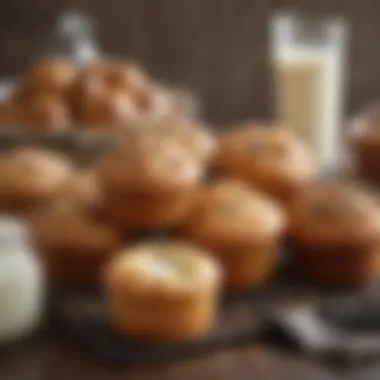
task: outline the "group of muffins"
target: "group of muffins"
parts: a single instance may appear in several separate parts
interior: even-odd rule
[[[61,132],[76,128],[95,130],[112,130],[126,128],[140,121],[148,119],[156,119],[172,113],[175,106],[175,100],[170,91],[155,81],[139,66],[131,62],[104,59],[85,67],[76,67],[71,61],[55,58],[35,62],[25,73],[18,88],[10,98],[0,102],[0,127],[21,127],[30,131]]]
[[[118,331],[141,339],[170,340],[190,339],[205,333],[213,324],[218,313],[218,301],[222,289],[242,290],[262,287],[270,281],[277,269],[279,247],[287,240],[291,246],[294,265],[304,277],[323,285],[351,286],[367,283],[377,272],[376,262],[380,233],[380,214],[376,200],[364,190],[352,184],[318,181],[312,155],[301,140],[284,127],[249,123],[217,136],[197,122],[171,117],[144,128],[129,128],[121,140],[89,167],[78,169],[65,159],[46,152],[29,149],[17,150],[0,156],[0,189],[0,206],[2,210],[28,215],[35,243],[41,253],[51,279],[69,284],[90,284],[103,283],[107,291],[111,317]],[[143,241],[152,232],[167,233],[154,240]]]
[[[240,180],[270,197],[277,203],[277,212],[282,211],[282,229],[274,213],[269,220],[269,211],[261,211],[259,220],[251,221],[251,226],[268,227],[271,220],[272,232],[276,231],[274,227],[277,221],[277,232],[267,242],[266,247],[271,242],[281,243],[286,241],[291,250],[293,264],[299,273],[306,279],[326,286],[356,286],[370,281],[378,272],[378,255],[380,232],[380,210],[376,198],[367,190],[355,184],[328,180],[318,180],[313,158],[305,144],[285,128],[260,128],[260,126],[249,125],[226,133],[220,138],[219,151],[215,159],[216,165],[222,173]],[[275,265],[266,253],[267,260],[264,268],[268,269],[270,261],[272,263],[271,274]],[[261,232],[255,240],[256,244],[265,235]],[[255,252],[262,255],[265,250],[256,248]],[[232,257],[236,258],[236,248]],[[252,228],[251,237],[255,236]],[[236,196],[235,200],[244,198]]]

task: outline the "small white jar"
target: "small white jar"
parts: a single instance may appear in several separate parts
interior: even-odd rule
[[[0,344],[6,343],[20,339],[35,329],[41,320],[44,303],[44,281],[42,268],[28,241],[28,234],[25,226],[18,220],[6,217],[0,217]]]

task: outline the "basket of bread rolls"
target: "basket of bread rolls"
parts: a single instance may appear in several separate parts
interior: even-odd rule
[[[189,92],[164,85],[153,78],[137,64],[131,61],[106,58],[101,58],[86,65],[77,65],[68,59],[53,57],[38,60],[32,64],[21,77],[13,92],[0,101],[0,150],[28,143],[39,144],[71,153],[80,153],[84,150],[96,151],[116,140],[118,135],[127,129],[134,128],[138,125],[148,125],[159,121],[172,115],[180,115],[188,117],[195,114],[196,104],[195,98]]]

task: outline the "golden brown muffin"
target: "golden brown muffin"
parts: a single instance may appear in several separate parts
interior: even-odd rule
[[[129,336],[144,340],[165,341],[178,341],[192,339],[204,334],[211,328],[216,318],[221,275],[219,266],[212,258],[198,248],[178,242],[161,242],[157,243],[148,243],[132,247],[123,252],[112,260],[106,269],[105,281],[108,292],[109,306],[113,322],[119,331]]]
[[[174,226],[182,222],[192,207],[198,186],[203,176],[203,166],[181,145],[171,139],[167,140],[151,133],[140,130],[134,130],[129,133],[125,142],[113,149],[101,162],[98,169],[99,179],[105,198],[106,206],[111,217],[123,224],[119,227],[134,228],[162,228]]]
[[[99,216],[92,208],[62,201],[54,204],[45,209],[34,214],[30,219],[34,242],[41,252],[50,277],[54,280],[69,284],[94,284],[99,282],[103,265],[120,246],[121,242],[119,237]]]
[[[77,117],[81,120],[87,116],[91,110],[89,105],[106,98],[111,94],[125,94],[133,97],[135,93],[139,93],[146,86],[147,78],[146,74],[137,66],[128,62],[108,61],[99,62],[82,70],[78,76],[76,81],[71,89],[69,99]]]
[[[132,62],[122,61],[114,61],[110,60],[106,65],[107,67],[106,80],[109,87],[120,87],[130,93],[138,92],[142,88],[147,85],[149,79],[147,74],[141,67],[136,64]]]
[[[84,98],[82,104],[82,116],[81,121],[84,127],[91,129],[115,129],[125,128],[131,126],[136,122],[138,115],[136,106],[131,97],[127,92],[119,90],[107,91],[102,95]]]
[[[209,129],[197,122],[187,119],[179,117],[168,117],[158,123],[157,128],[159,132],[163,134],[166,138],[171,139],[171,138],[177,141],[187,149],[188,149],[191,154],[200,159],[207,162],[213,157],[217,146],[215,137]]]
[[[11,127],[18,126],[20,123],[20,107],[14,102],[10,100],[6,100],[8,101],[0,101],[0,128],[5,127]]]
[[[24,126],[31,130],[37,131],[56,132],[66,131],[72,127],[72,122],[70,112],[65,103],[57,97],[49,96],[40,96],[32,99],[22,107],[21,119]]]
[[[77,71],[76,67],[68,61],[56,58],[47,59],[34,63],[26,73],[24,79],[21,89],[17,97],[18,100],[23,101],[28,101],[35,96],[41,95],[65,96],[73,84],[76,77]]]
[[[380,103],[375,103],[359,115],[351,124],[348,133],[349,144],[350,144],[353,162],[357,176],[366,181],[371,182],[376,184],[380,183],[380,110]]]
[[[31,148],[21,148],[3,155],[0,160],[0,210],[13,211],[26,211],[30,208],[50,198],[57,190],[70,176],[72,172],[72,167],[70,163],[62,157],[53,153],[42,150]]]
[[[156,123],[169,116],[182,113],[182,110],[178,109],[174,109],[174,103],[171,92],[159,85],[151,83],[132,93],[133,99],[140,113],[140,116],[144,122],[151,123]]]
[[[222,135],[216,161],[217,168],[229,175],[243,180],[257,187],[273,196],[277,199],[287,204],[295,198],[305,185],[313,180],[316,172],[312,156],[306,146],[289,131],[281,128],[250,124],[238,129],[230,131]]]
[[[132,91],[137,90],[145,86],[149,79],[146,73],[135,63],[125,61],[109,60],[107,61],[100,61],[89,67],[85,68],[81,74],[81,79],[84,81],[91,79],[101,82],[104,89],[121,89],[127,91]]]
[[[191,216],[182,230],[183,237],[213,251],[222,262],[226,276],[227,286],[234,288],[255,287],[265,284],[270,278],[276,268],[277,258],[277,251],[284,228],[284,217],[280,208],[267,198],[256,191],[251,190],[247,185],[235,180],[224,180],[205,188]]]
[[[361,284],[371,279],[376,271],[376,254],[380,236],[380,217],[378,203],[366,192],[351,185],[332,183],[319,183],[307,189],[294,205],[291,211],[289,234],[292,244],[295,248],[295,260],[300,271],[307,278],[328,285],[354,285]]]

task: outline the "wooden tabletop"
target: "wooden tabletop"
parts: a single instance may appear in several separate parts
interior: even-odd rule
[[[264,380],[380,380],[380,363],[355,368],[335,369],[314,361],[294,352],[278,347],[255,344],[244,347],[218,351],[199,357],[161,367],[127,370],[114,370],[105,368],[86,355],[79,346],[61,333],[54,332],[37,337],[26,342],[5,348],[0,353],[0,380],[119,380],[128,378],[134,380],[178,380],[196,379],[219,380],[243,380],[247,379]]]

